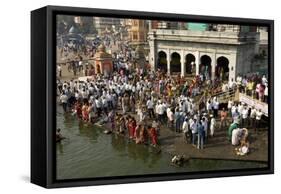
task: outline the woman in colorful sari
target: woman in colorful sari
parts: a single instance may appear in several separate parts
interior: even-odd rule
[[[86,122],[88,122],[89,116],[88,107],[88,103],[87,105],[86,101],[82,107],[82,112],[83,120]]]
[[[93,108],[93,104],[91,103],[89,103],[88,109],[87,109],[89,117],[88,121],[91,123],[92,122],[93,122],[94,115]]]
[[[166,88],[168,96],[171,97],[173,95],[172,92],[172,87],[169,83]]]
[[[157,132],[155,128],[154,127],[150,127],[149,131],[150,133],[151,143],[153,146],[157,146],[158,142],[157,136]]]
[[[78,119],[82,119],[82,109],[81,105],[79,101],[77,101],[75,105],[75,111],[78,118]]]
[[[142,127],[144,127],[140,124],[138,124],[135,129],[135,134],[134,132],[135,140],[136,144],[140,144],[141,142],[141,138],[140,133]]]
[[[134,118],[132,116],[129,120],[128,125],[129,133],[129,137],[130,139],[134,139],[135,137],[136,122]]]
[[[147,131],[145,127],[142,125],[140,129],[140,143],[146,143],[147,142],[147,138],[148,134],[147,136]]]

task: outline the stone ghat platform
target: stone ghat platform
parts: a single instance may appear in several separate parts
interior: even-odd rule
[[[161,151],[170,154],[171,156],[178,155],[183,155],[186,160],[191,159],[205,159],[228,160],[232,160],[253,162],[257,162],[268,163],[268,133],[267,129],[263,128],[259,129],[256,133],[253,129],[249,129],[249,134],[248,139],[250,143],[250,152],[246,155],[240,156],[235,153],[235,148],[238,146],[233,146],[227,139],[227,128],[222,129],[216,128],[214,137],[208,137],[203,149],[198,149],[190,143],[185,141],[183,133],[179,133],[172,130],[168,128],[164,125],[161,125],[160,130],[160,134],[158,137],[159,142],[159,146],[155,148],[155,154]],[[108,124],[102,125],[104,126],[96,125],[100,128],[110,130],[110,125]],[[124,138],[130,139],[126,134]]]

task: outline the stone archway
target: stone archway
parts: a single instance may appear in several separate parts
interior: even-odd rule
[[[212,63],[211,57],[207,55],[202,55],[204,56],[201,56],[200,60],[199,73],[204,75],[205,79],[211,79],[211,68],[212,70],[211,61]]]
[[[194,68],[195,60],[195,56],[192,54],[188,54],[185,56],[186,72],[187,74],[191,74],[194,72],[195,66]]]
[[[226,57],[222,56],[218,58],[217,61],[216,69],[215,73],[216,77],[223,81],[228,80],[229,76],[229,61]]]
[[[160,69],[161,71],[165,71],[166,73],[167,69],[167,55],[164,51],[160,51],[159,53],[158,51],[157,65],[157,69]]]
[[[171,73],[175,72],[179,73],[177,72],[181,72],[181,58],[180,54],[176,53],[178,52],[174,52],[171,54],[170,69]]]

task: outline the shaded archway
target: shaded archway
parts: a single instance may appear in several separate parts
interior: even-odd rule
[[[228,80],[229,74],[229,61],[226,57],[222,56],[217,59],[216,73],[216,77],[220,79],[221,80]]]
[[[211,64],[212,60],[211,59],[208,55],[203,55],[200,59],[199,73],[204,75],[205,79],[211,79],[211,68],[212,70]]]
[[[188,74],[192,74],[194,69],[196,68],[194,67],[195,61],[195,56],[192,54],[187,54],[185,58],[186,69],[186,73]]]
[[[180,55],[176,52],[174,52],[173,54],[172,52],[170,66],[171,73],[174,72],[181,72],[181,59]]]
[[[158,52],[157,67],[157,69],[160,69],[161,71],[165,71],[166,73],[167,69],[167,55],[164,51],[160,51],[161,52]]]

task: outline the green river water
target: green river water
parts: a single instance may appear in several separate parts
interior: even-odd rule
[[[167,173],[200,171],[204,171],[222,169],[234,169],[247,168],[264,167],[264,164],[249,162],[229,161],[205,160],[191,159],[187,164],[182,167],[177,167],[170,164],[172,156],[164,152],[156,153],[153,147],[142,145],[137,145],[133,142],[129,142],[126,138],[112,134],[108,135],[104,134],[102,129],[80,122],[74,117],[69,114],[64,115],[60,113],[57,113],[57,128],[61,128],[61,133],[68,138],[64,140],[56,145],[57,167],[57,179],[91,178],[98,177],[132,175]],[[57,111],[61,112],[60,106]]]

